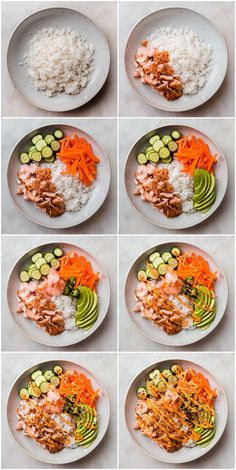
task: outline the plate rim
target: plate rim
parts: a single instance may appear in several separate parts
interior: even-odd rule
[[[187,111],[190,111],[199,107],[206,103],[218,92],[222,85],[225,79],[228,67],[229,57],[229,51],[228,46],[223,34],[213,21],[212,21],[206,16],[202,14],[191,8],[183,7],[178,4],[167,7],[158,8],[154,11],[146,15],[140,20],[136,22],[129,34],[126,43],[124,52],[123,61],[126,77],[131,89],[137,97],[143,101],[148,105],[156,109],[171,113],[174,112],[183,113]],[[155,13],[160,12],[167,10],[172,10],[174,9],[179,9],[191,12],[203,18],[209,22],[213,26],[220,36],[224,45],[226,54],[226,65],[225,69],[221,82],[219,86],[207,99],[203,99],[201,103],[190,107],[188,106],[180,110],[175,110],[167,109],[163,100],[163,105],[156,105],[152,103],[147,99],[140,94],[133,86],[129,77],[126,65],[128,56],[128,47],[130,42],[131,36],[135,30],[142,22]]]
[[[159,227],[173,231],[174,230],[185,230],[194,227],[203,223],[208,219],[214,215],[214,214],[219,208],[223,201],[225,197],[228,186],[229,180],[229,170],[227,161],[225,156],[221,148],[209,135],[197,128],[184,124],[180,123],[175,126],[175,123],[169,122],[167,124],[162,126],[151,129],[137,139],[135,141],[130,147],[127,154],[125,161],[123,175],[123,180],[128,198],[130,203],[131,207],[135,209],[139,215],[141,215],[143,219],[155,227]],[[155,132],[164,128],[169,127],[178,127],[178,125],[185,128],[192,129],[200,133],[213,143],[221,155],[223,159],[225,165],[226,171],[226,184],[224,192],[222,198],[218,203],[215,208],[213,212],[207,215],[204,219],[197,222],[193,224],[188,225],[184,227],[179,227],[178,225],[173,228],[161,223],[156,222],[151,222],[147,216],[141,213],[137,207],[133,203],[129,195],[128,188],[126,182],[126,175],[128,163],[131,153],[133,149],[143,137],[152,132]]]
[[[56,230],[62,230],[78,226],[78,227],[90,219],[100,210],[108,196],[109,190],[110,192],[112,172],[110,159],[107,153],[104,149],[91,134],[76,126],[66,123],[61,123],[51,124],[47,124],[33,129],[19,139],[11,149],[7,162],[6,175],[8,191],[15,208],[28,220],[32,223],[39,226]],[[78,132],[82,131],[86,135],[95,142],[103,154],[107,163],[109,176],[109,182],[106,193],[103,200],[102,204],[97,208],[95,212],[89,216],[87,216],[84,220],[80,222],[67,225],[63,225],[63,227],[54,227],[51,225],[36,221],[35,217],[33,218],[25,214],[23,210],[19,208],[12,196],[9,186],[9,175],[11,159],[13,158],[13,154],[16,148],[20,143],[24,141],[29,134],[40,131],[42,129],[52,126],[58,127],[58,125],[65,126],[74,127]]]
[[[86,337],[79,340],[73,341],[72,343],[65,345],[53,345],[49,344],[46,340],[44,341],[39,340],[35,339],[28,333],[23,330],[20,325],[16,322],[11,310],[9,303],[9,288],[10,280],[11,276],[17,265],[31,250],[38,249],[43,246],[47,247],[46,246],[54,244],[54,243],[58,245],[62,243],[73,246],[79,249],[80,247],[76,246],[74,243],[70,243],[62,241],[53,241],[38,245],[35,247],[33,247],[17,259],[10,271],[8,275],[6,286],[7,298],[8,314],[10,314],[14,323],[20,332],[26,336],[30,340],[39,344],[53,348],[67,348],[70,346],[78,344],[86,340],[90,337],[101,327],[107,316],[111,301],[111,285],[109,277],[104,267],[92,253],[83,248],[81,249],[92,257],[98,265],[102,268],[103,274],[105,274],[108,283],[109,293],[108,298],[107,307],[105,311],[104,317],[101,323],[97,325],[93,332]]]
[[[220,324],[226,311],[227,305],[228,305],[229,287],[228,281],[224,271],[215,260],[215,259],[204,250],[197,245],[181,240],[177,240],[177,242],[168,241],[152,246],[148,248],[138,256],[135,259],[130,266],[126,274],[124,283],[123,288],[123,292],[125,303],[126,310],[132,323],[140,333],[150,341],[163,345],[170,347],[178,347],[176,348],[188,346],[203,340],[214,331],[216,327]],[[209,257],[216,265],[219,269],[225,281],[226,285],[226,296],[225,307],[221,317],[215,324],[215,326],[213,321],[213,328],[209,331],[205,330],[206,334],[202,336],[202,337],[186,343],[181,342],[177,344],[172,345],[165,341],[160,341],[152,338],[146,333],[135,323],[129,310],[127,305],[126,298],[127,286],[128,280],[131,270],[136,262],[148,251],[159,247],[164,246],[169,243],[175,245],[179,243],[190,245],[194,248],[196,248],[201,251]]]
[[[88,103],[95,98],[95,97],[101,90],[105,84],[107,80],[110,71],[111,65],[111,47],[104,30],[101,26],[88,15],[72,8],[56,6],[51,6],[36,11],[27,16],[21,21],[16,25],[11,34],[8,42],[6,56],[6,62],[8,74],[12,85],[15,90],[22,99],[37,109],[55,113],[68,112],[73,110],[82,108]],[[11,75],[9,68],[9,61],[10,47],[15,34],[21,25],[27,20],[41,12],[49,11],[50,10],[66,10],[83,16],[92,23],[96,26],[103,36],[105,40],[109,57],[108,58],[108,66],[106,74],[104,75],[104,79],[102,84],[99,90],[92,94],[92,96],[82,104],[78,106],[70,106],[56,111],[51,109],[51,107],[45,106],[40,107],[32,103],[30,99],[24,96],[24,94],[19,91],[14,82]]]
[[[75,362],[67,359],[60,361],[63,362],[69,362],[75,365],[84,369],[100,383],[105,394],[107,400],[108,406],[108,414],[107,425],[105,430],[100,440],[92,450],[87,454],[83,456],[78,459],[72,460],[66,463],[54,463],[47,460],[43,460],[39,458],[32,455],[19,444],[14,435],[9,424],[9,403],[11,394],[16,383],[28,370],[34,367],[38,368],[42,365],[51,362],[59,362],[55,359],[49,359],[51,360],[41,362],[31,366],[31,367],[26,370],[19,375],[17,377],[14,381],[14,383],[10,386],[10,390],[8,392],[6,404],[6,411],[8,427],[10,431],[12,437],[19,448],[22,451],[31,458],[32,458],[38,461],[54,465],[67,465],[73,462],[79,461],[86,457],[95,450],[102,441],[106,434],[110,423],[111,411],[111,403],[109,395],[103,383],[100,379],[97,379],[97,377],[90,369]]]
[[[172,464],[179,465],[182,463],[186,463],[194,461],[202,457],[212,450],[219,441],[223,435],[225,431],[228,420],[229,408],[229,404],[227,396],[224,388],[221,383],[216,377],[214,373],[212,373],[211,369],[207,368],[207,369],[198,363],[190,360],[177,357],[173,359],[171,358],[166,358],[151,364],[146,367],[138,373],[135,376],[130,382],[128,386],[125,394],[125,398],[123,401],[123,412],[126,425],[126,428],[131,439],[135,444],[138,450],[147,455],[148,457],[158,461]],[[161,363],[166,361],[185,362],[189,362],[198,367],[199,367],[205,371],[210,375],[211,375],[213,379],[219,387],[223,393],[226,405],[226,416],[224,426],[222,431],[218,438],[214,444],[210,449],[204,448],[207,450],[203,454],[193,458],[176,463],[167,458],[166,459],[162,458],[161,459],[153,456],[152,454],[142,448],[136,441],[131,434],[128,425],[126,416],[126,412],[129,392],[133,384],[138,378],[142,374],[152,367],[157,367]]]

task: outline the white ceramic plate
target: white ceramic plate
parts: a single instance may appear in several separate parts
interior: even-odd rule
[[[166,345],[178,347],[194,343],[204,338],[214,330],[221,320],[226,308],[228,297],[228,284],[224,272],[208,254],[199,248],[191,244],[183,242],[174,242],[165,243],[155,246],[146,251],[135,260],[130,269],[127,276],[125,286],[125,300],[127,309],[131,319],[140,332],[145,336],[153,341]],[[215,284],[216,304],[216,318],[206,330],[201,330],[197,328],[193,330],[184,330],[174,335],[167,335],[162,329],[157,327],[148,319],[141,317],[140,313],[136,313],[133,311],[135,306],[135,290],[137,287],[138,282],[137,277],[137,272],[144,267],[146,261],[151,253],[155,251],[161,251],[159,252],[169,251],[174,245],[180,248],[181,252],[190,252],[194,251],[197,254],[202,256],[208,261],[210,268],[213,272],[217,272],[217,280]]]
[[[89,337],[91,335],[96,331],[103,321],[107,313],[110,301],[110,285],[108,277],[102,265],[89,253],[75,245],[56,241],[38,246],[33,248],[19,259],[14,266],[8,279],[7,294],[8,303],[10,312],[17,326],[21,331],[24,334],[32,340],[49,346],[62,347],[78,343]],[[20,283],[19,274],[30,262],[31,256],[39,251],[47,252],[52,250],[56,246],[60,246],[65,253],[72,251],[76,252],[80,255],[85,256],[91,263],[93,271],[100,273],[100,279],[97,285],[99,312],[98,319],[90,329],[86,331],[81,329],[70,331],[66,330],[59,335],[51,336],[36,326],[34,322],[24,318],[23,314],[16,313],[17,299],[17,292]]]
[[[75,226],[84,222],[95,214],[103,204],[109,191],[111,175],[110,164],[109,159],[105,152],[89,134],[71,125],[57,123],[39,128],[33,130],[18,141],[11,154],[8,165],[7,174],[7,178],[8,186],[11,196],[16,207],[23,215],[36,224],[55,229],[62,229]],[[80,137],[84,138],[90,143],[95,154],[100,158],[100,162],[97,166],[97,175],[89,201],[82,207],[80,211],[72,212],[67,211],[61,216],[52,218],[40,210],[30,201],[26,201],[23,197],[16,194],[18,185],[17,180],[17,173],[21,165],[19,158],[20,153],[24,151],[30,145],[32,137],[39,133],[43,135],[49,134],[58,127],[67,135],[75,133]]]
[[[216,378],[209,372],[199,365],[189,361],[180,359],[174,358],[152,364],[136,376],[130,385],[126,396],[125,407],[125,417],[128,430],[133,440],[140,450],[150,457],[163,462],[174,464],[179,464],[189,462],[204,456],[208,452],[216,445],[223,433],[226,425],[228,413],[228,405],[226,396],[223,388]],[[204,448],[197,446],[190,448],[185,447],[173,453],[168,453],[163,449],[162,449],[155,443],[145,436],[141,434],[141,432],[133,429],[134,421],[135,423],[134,412],[137,401],[137,389],[144,384],[149,372],[155,368],[164,369],[168,368],[174,364],[178,364],[184,368],[192,368],[197,372],[201,372],[209,381],[210,386],[217,389],[217,397],[215,401],[216,430],[216,434],[214,438],[208,446]]]
[[[59,112],[65,112],[82,106],[93,98],[100,90],[104,84],[108,75],[110,64],[110,51],[107,39],[101,28],[85,15],[75,10],[64,8],[56,7],[42,10],[31,15],[18,25],[11,37],[8,48],[7,57],[8,71],[13,84],[16,89],[22,97],[31,104],[37,107],[48,111]],[[26,66],[18,66],[24,62],[23,57],[28,47],[28,43],[31,38],[41,30],[49,27],[64,29],[71,28],[76,32],[81,34],[84,38],[95,46],[94,69],[91,79],[85,88],[78,95],[68,95],[64,93],[59,94],[53,97],[49,97],[43,92],[39,92],[31,82],[28,76]]]
[[[226,43],[222,35],[212,23],[207,18],[192,10],[181,7],[169,7],[154,12],[143,18],[140,22],[136,24],[128,39],[125,52],[125,63],[126,73],[131,86],[136,94],[147,103],[152,106],[170,112],[181,112],[195,108],[203,104],[213,96],[222,84],[226,73],[228,60],[228,55]],[[178,29],[188,27],[213,46],[213,51],[212,56],[213,62],[213,66],[207,82],[203,88],[196,95],[184,95],[176,100],[168,101],[157,93],[149,86],[142,84],[141,81],[133,76],[135,70],[134,63],[134,57],[141,42],[152,34],[158,27],[175,27]]]
[[[212,215],[219,206],[223,199],[227,188],[228,180],[228,170],[226,160],[221,149],[206,135],[194,128],[188,126],[176,124],[160,127],[150,131],[142,137],[134,144],[129,152],[126,162],[125,169],[125,185],[131,203],[146,220],[155,225],[169,229],[183,229],[194,226],[204,221]],[[216,190],[217,190],[216,201],[209,210],[204,214],[197,211],[191,214],[189,213],[183,213],[179,216],[174,218],[168,218],[153,207],[151,203],[141,200],[140,196],[136,196],[133,194],[135,187],[134,175],[138,166],[137,157],[138,153],[142,152],[147,145],[149,138],[155,134],[160,134],[162,135],[170,133],[174,129],[178,129],[183,136],[190,134],[194,134],[198,138],[202,138],[207,145],[208,143],[211,154],[217,154],[217,162],[215,166]]]
[[[108,395],[102,383],[87,369],[75,363],[68,361],[56,361],[55,360],[37,364],[20,375],[12,387],[8,398],[7,409],[7,415],[9,427],[15,441],[26,454],[35,459],[50,464],[67,464],[78,460],[84,457],[93,451],[100,443],[104,436],[108,427],[110,416],[110,405]],[[97,409],[99,422],[98,435],[92,445],[86,449],[82,447],[78,447],[75,449],[70,449],[66,448],[59,452],[54,454],[51,454],[42,448],[32,439],[24,435],[22,431],[15,430],[17,422],[16,409],[19,405],[20,400],[19,395],[19,390],[24,387],[33,372],[38,369],[48,370],[59,363],[65,370],[73,369],[86,375],[91,381],[93,388],[101,390],[101,395],[97,403]]]

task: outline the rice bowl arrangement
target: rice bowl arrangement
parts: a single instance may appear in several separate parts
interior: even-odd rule
[[[56,228],[63,228],[79,224],[83,222],[97,211],[105,200],[110,184],[110,169],[108,157],[94,139],[81,130],[69,125],[56,126],[52,125],[37,129],[21,139],[15,147],[10,158],[8,168],[8,186],[15,205],[29,218],[40,225]]]
[[[199,341],[212,332],[221,320],[226,308],[228,295],[228,288],[226,279],[223,271],[207,253],[195,246],[187,243],[174,242],[159,245],[148,250],[137,258],[132,265],[127,276],[125,286],[125,298],[128,314],[139,331],[150,339],[159,343],[174,346],[181,346]]]
[[[179,112],[192,109],[206,102],[219,88],[226,74],[228,56],[226,43],[222,35],[210,21],[193,10],[179,7],[169,7],[155,11],[142,19],[134,27],[127,41],[125,53],[125,66],[128,79],[136,95],[152,106],[168,111]]]
[[[8,408],[7,413],[9,426],[15,441],[21,449],[33,458],[46,463],[59,464],[74,462],[84,457],[94,450],[103,438],[108,426],[110,413],[109,398],[103,385],[91,372],[81,365],[71,362],[62,360],[58,361],[53,360],[36,365],[25,371],[16,381],[11,390],[8,400]]]
[[[108,278],[102,266],[88,253],[82,249],[73,245],[62,243],[44,245],[37,247],[18,261],[10,274],[8,285],[8,300],[10,311],[18,327],[35,341],[54,346],[65,346],[69,344],[74,344],[87,338],[99,327],[104,319],[108,309],[110,298],[110,290]]]
[[[132,204],[147,220],[156,225],[173,229],[179,229],[193,226],[202,222],[214,212],[221,202],[226,191],[228,176],[227,166],[221,150],[205,135],[199,131],[190,127],[177,125],[161,127],[149,132],[137,141],[132,147],[127,158],[125,169],[125,183],[127,192]]]
[[[27,101],[38,108],[56,112],[68,111],[82,106],[92,99],[102,88],[108,75],[110,66],[110,48],[105,34],[97,24],[83,13],[68,8],[52,7],[34,13],[26,18],[17,26],[10,39],[7,55],[7,62],[9,74],[13,84],[21,96]]]

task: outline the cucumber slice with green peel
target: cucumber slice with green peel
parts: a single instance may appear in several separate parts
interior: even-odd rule
[[[162,255],[162,257],[165,263],[167,263],[170,258],[172,258],[172,254],[169,252],[164,252]]]
[[[41,394],[41,393],[40,389],[37,387],[35,383],[31,383],[28,389],[29,395],[34,396],[32,397],[39,398]]]
[[[52,252],[48,252],[44,255],[44,259],[45,259],[47,263],[50,263],[51,260],[54,259],[54,254]]]
[[[40,270],[41,275],[46,276],[48,275],[50,271],[50,267],[49,264],[45,263],[41,265]]]
[[[39,270],[37,269],[32,269],[30,272],[30,278],[34,279],[35,280],[39,280],[41,279],[41,275]]]
[[[177,247],[173,247],[171,250],[171,254],[176,257],[180,255],[181,253],[180,249]]]
[[[32,262],[35,263],[35,261],[39,258],[43,257],[42,253],[38,252],[34,254],[31,259],[32,259]]]
[[[32,151],[32,150],[36,150],[36,149],[35,145],[33,145],[29,146],[29,148],[27,150],[28,153]]]
[[[44,381],[41,383],[39,388],[40,388],[41,393],[47,393],[50,389],[50,383],[45,380],[46,381]]]
[[[45,382],[46,381],[46,377],[45,379],[44,375],[38,375],[40,376],[36,377],[35,382],[36,386],[39,387],[40,387],[41,383]]]
[[[41,139],[37,141],[35,145],[37,150],[40,152],[41,152],[43,148],[47,146],[47,144],[45,140],[43,139]]]
[[[172,139],[177,140],[181,138],[181,133],[177,130],[173,130],[171,133],[171,135]]]
[[[47,164],[48,163],[53,163],[55,161],[55,157],[53,154],[52,156],[47,158],[45,156],[44,159]]]
[[[53,156],[53,151],[51,147],[47,146],[43,148],[41,154],[42,152],[42,157],[45,158],[51,158],[49,157]]]
[[[159,157],[162,159],[166,159],[170,157],[170,150],[166,147],[164,147],[160,149],[159,152]]]
[[[35,135],[32,139],[32,142],[35,146],[37,142],[43,138],[42,135],[38,134],[39,135]]]
[[[170,141],[172,141],[172,137],[169,135],[164,135],[162,138],[162,140],[165,146],[167,146]]]
[[[62,139],[64,135],[63,131],[62,131],[58,129],[54,131],[54,137],[57,139]]]
[[[54,376],[54,372],[51,370],[46,370],[44,373],[44,375],[47,381],[51,381],[49,380]]]
[[[147,158],[145,154],[143,153],[139,153],[141,154],[138,154],[137,158],[138,162],[140,165],[148,163],[147,162]]]
[[[62,249],[58,247],[54,249],[53,252],[54,256],[58,258],[62,257],[64,253]]]
[[[139,387],[137,391],[137,395],[139,398],[144,397],[148,396],[147,395],[147,390],[143,387]]]
[[[56,376],[52,376],[54,377],[51,377],[50,382],[53,386],[57,387],[60,383],[60,379]]]
[[[33,373],[32,373],[31,377],[33,380],[34,382],[37,377],[42,375],[42,371],[38,369],[39,370],[37,370]]]
[[[49,144],[54,140],[54,136],[50,134],[49,134],[45,136],[44,140],[46,141],[47,145],[51,145]]]
[[[46,262],[44,257],[40,258],[38,258],[35,262],[35,266],[37,269],[41,269],[39,268]]]
[[[177,143],[176,142],[172,140],[172,142],[171,140],[168,144],[168,148],[172,153],[177,151],[178,147]]]
[[[143,282],[147,280],[147,274],[145,270],[140,270],[137,275],[138,280],[141,282]]]
[[[63,371],[62,367],[57,365],[57,367],[56,365],[53,369],[53,371],[56,375],[60,375],[64,372]]]
[[[164,164],[168,163],[168,164],[172,163],[173,159],[170,155],[168,158],[164,159],[162,159],[162,163]]]
[[[165,275],[167,273],[168,269],[168,268],[167,264],[163,263],[159,265],[157,269],[159,274],[161,275]]]
[[[170,266],[174,269],[178,266],[178,262],[176,258],[170,258],[168,261],[168,265]]]
[[[55,269],[58,269],[60,266],[60,261],[58,259],[54,258],[50,261],[50,263],[51,267]]]
[[[158,270],[157,270],[154,268],[150,268],[148,267],[146,271],[147,276],[150,278],[155,280],[158,279],[159,275]]]
[[[149,260],[152,262],[155,260],[153,259],[160,257],[160,253],[159,252],[155,252],[153,253],[149,256]]]
[[[19,395],[22,400],[26,400],[29,399],[29,394],[28,389],[24,388],[22,388],[19,393]]]
[[[150,151],[153,151],[153,146],[152,145],[148,145],[145,150],[146,153]]]
[[[42,160],[42,156],[41,152],[36,150],[37,151],[32,151],[34,152],[30,153],[30,159],[36,162],[40,162]]]
[[[149,160],[154,163],[157,163],[159,161],[159,157],[160,158],[158,153],[156,152],[149,152],[148,155],[148,160]]]
[[[21,271],[19,276],[22,283],[23,282],[28,282],[30,279],[29,273],[25,270],[24,270],[22,271]]]
[[[54,152],[57,152],[60,148],[60,143],[58,141],[54,140],[50,143],[50,145],[51,147]]]
[[[23,152],[20,154],[20,160],[22,164],[26,164],[30,162],[30,158],[28,154],[29,153]]]
[[[158,140],[156,141],[155,141],[153,145],[153,149],[155,152],[159,152],[160,149],[164,147],[165,147],[165,146],[162,140]]]
[[[152,146],[154,143],[155,142],[158,140],[160,140],[160,136],[156,134],[150,138],[149,141],[149,142]]]
[[[153,263],[153,267],[156,269],[157,269],[159,265],[164,263],[164,261],[162,257],[158,257],[154,259]]]

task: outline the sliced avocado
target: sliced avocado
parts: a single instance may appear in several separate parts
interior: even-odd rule
[[[86,288],[88,292],[87,293],[87,301],[86,303],[78,304],[77,302],[76,323],[80,328],[87,329],[91,328],[97,319],[98,315],[98,300],[96,292],[95,292],[88,288]]]
[[[205,170],[201,169],[197,169],[194,173],[194,195],[193,200],[195,209],[203,213],[210,209],[215,201],[216,195],[216,186],[215,179],[214,175]]]

